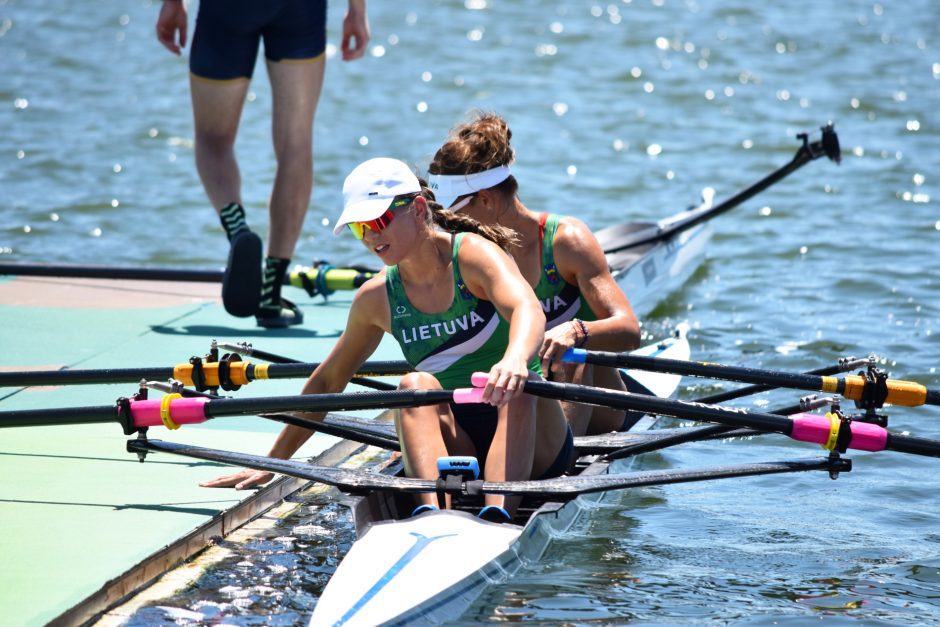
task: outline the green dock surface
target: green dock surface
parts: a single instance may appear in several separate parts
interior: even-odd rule
[[[0,429],[0,563],[0,601],[6,625],[38,625],[52,621],[122,573],[255,493],[199,488],[197,483],[230,471],[219,464],[155,454],[142,464],[124,449],[127,438],[115,423],[74,426],[53,426]],[[352,293],[335,293],[327,302],[288,287],[285,295],[300,304],[306,319],[301,327],[268,331],[255,326],[254,318],[232,318],[221,307],[218,284],[19,277],[0,277],[0,370],[156,367],[171,367],[207,353],[212,341],[250,341],[256,348],[310,362],[323,360],[344,328]],[[253,417],[219,419],[173,431],[151,427],[150,437],[257,454],[265,454],[282,425]],[[0,411],[108,405],[137,391],[136,384],[115,384],[0,389]],[[240,397],[299,393],[303,380],[256,381],[233,393]],[[297,455],[298,459],[315,456],[337,440],[318,434]],[[400,351],[393,342],[383,342],[375,359],[401,359]]]

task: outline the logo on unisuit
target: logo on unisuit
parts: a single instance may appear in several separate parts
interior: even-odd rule
[[[486,323],[485,319],[474,311],[454,319],[401,330],[401,343],[406,344],[421,340],[426,340],[433,337],[452,336],[461,330],[465,332],[481,323]]]
[[[411,314],[408,310],[404,305],[398,305],[395,309],[394,319],[398,319],[411,316]]]

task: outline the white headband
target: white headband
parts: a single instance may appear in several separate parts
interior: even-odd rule
[[[445,208],[450,208],[456,199],[462,196],[493,187],[506,180],[511,174],[509,166],[504,165],[488,170],[470,174],[447,175],[441,174],[429,174],[428,180],[430,189],[434,192],[437,202]]]

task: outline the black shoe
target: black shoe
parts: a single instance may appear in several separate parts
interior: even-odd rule
[[[231,239],[228,261],[223,278],[222,299],[225,310],[230,314],[237,317],[247,317],[258,313],[261,296],[262,272],[262,243],[257,234],[246,229],[238,232]]]
[[[256,319],[259,326],[266,328],[283,328],[302,324],[303,320],[303,315],[299,308],[292,302],[282,297],[279,306],[264,306],[257,309]]]

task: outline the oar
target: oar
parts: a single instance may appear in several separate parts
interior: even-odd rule
[[[153,281],[198,282],[221,283],[224,274],[222,270],[146,267],[120,267],[91,265],[0,263],[0,275],[37,276],[79,278],[144,280]],[[312,293],[320,293],[325,295],[336,290],[349,290],[356,289],[367,280],[379,272],[379,269],[369,269],[361,266],[337,267],[324,264],[317,267],[303,267],[294,270],[284,276],[283,283],[303,287],[311,286]]]
[[[609,461],[625,458],[685,443],[733,437],[748,437],[765,433],[750,429],[743,430],[723,425],[712,425],[703,427],[688,429],[654,441],[642,441],[630,444],[609,453],[604,457]],[[777,388],[769,385],[751,385],[698,398],[694,402],[706,404],[720,403]],[[854,369],[868,364],[870,360],[847,357],[839,359],[838,364],[808,371],[803,374],[827,376]],[[814,399],[802,401],[798,404],[772,409],[768,413],[786,416],[831,404],[832,399]]]
[[[755,384],[712,394],[695,399],[697,402],[709,404],[721,403],[775,389],[778,386]],[[864,367],[870,363],[869,359],[859,359],[851,357],[840,358],[837,365],[828,366],[808,371],[802,374],[810,375],[829,376]],[[769,413],[785,413],[783,412],[775,411]],[[794,413],[798,410],[788,413]]]
[[[841,162],[839,140],[831,122],[821,128],[822,136],[820,140],[809,143],[807,134],[803,133],[797,136],[803,143],[791,161],[759,181],[716,206],[693,213],[678,221],[662,222],[647,228],[626,233],[614,246],[605,246],[604,253],[609,254],[648,243],[664,240],[705,221],[709,220],[739,205],[753,196],[774,184],[807,163],[824,156],[837,163]],[[610,237],[617,236],[611,233]]]
[[[260,417],[279,422],[298,426],[330,435],[390,450],[401,450],[393,424],[386,425],[392,427],[391,432],[383,428],[383,424],[370,419],[362,419],[334,414],[327,414],[321,422],[289,414],[260,414]],[[167,394],[179,394],[184,397],[200,397],[210,399],[218,399],[223,397],[186,388],[176,383],[172,384],[151,381],[141,383],[142,387],[161,391]]]
[[[734,427],[781,433],[799,441],[813,442],[842,450],[849,448],[870,451],[886,450],[940,458],[940,441],[892,433],[875,424],[860,422],[843,422],[828,415],[801,414],[790,417],[744,409],[702,404],[691,401],[673,400],[579,385],[544,381],[526,381],[524,388],[525,392],[542,397],[607,406],[617,409],[630,410],[706,422],[713,422]],[[487,373],[474,373],[471,380],[480,389],[487,384]]]
[[[639,440],[628,444],[605,455],[605,460],[610,461],[626,458],[686,443],[712,440],[724,438],[747,437],[767,435],[767,432],[749,428],[741,428],[720,424],[694,428],[676,429],[671,433],[655,440]],[[772,409],[768,413],[780,416],[788,416],[833,404],[833,398],[818,399],[814,398],[808,401],[802,401],[798,404],[785,407]],[[700,399],[694,402],[703,403]]]
[[[840,378],[812,374],[794,373],[692,361],[686,361],[621,353],[568,349],[561,360],[570,362],[585,363],[613,367],[623,367],[643,370],[767,385],[778,387],[834,393],[855,401],[870,402],[878,408],[885,403],[905,406],[940,405],[940,390],[932,390],[915,382],[859,376],[847,376]]]
[[[95,423],[118,422],[124,427],[125,433],[131,433],[140,428],[163,425],[173,428],[185,424],[196,424],[217,417],[287,412],[321,412],[368,409],[386,409],[429,405],[448,402],[465,403],[480,402],[483,390],[479,388],[450,390],[401,390],[378,392],[336,393],[248,398],[175,397],[171,394],[158,399],[119,399],[116,405],[0,411],[0,428],[11,427],[88,424]]]
[[[300,378],[309,376],[320,362],[306,363],[259,364],[243,361],[225,361],[211,362],[201,361],[198,367],[191,363],[185,363],[170,367],[156,367],[92,369],[18,371],[0,372],[0,387],[9,386],[66,385],[114,383],[136,383],[143,379],[176,379],[187,385],[194,385],[194,369],[201,371],[204,387],[218,387],[223,383],[230,385],[243,385],[255,380],[264,379]],[[378,376],[399,376],[411,371],[411,367],[404,361],[370,361],[364,363],[355,375],[359,377]]]
[[[570,499],[579,495],[613,490],[729,478],[820,470],[827,471],[833,476],[851,470],[851,460],[839,458],[773,462],[680,471],[663,471],[567,477],[542,480],[499,482],[477,480],[461,482],[444,487],[444,491],[453,494],[476,496],[484,494],[529,495]],[[127,451],[141,455],[153,452],[163,452],[282,474],[335,486],[345,491],[354,493],[372,490],[382,490],[410,493],[436,492],[441,488],[436,480],[399,477],[353,469],[315,465],[293,460],[286,460],[148,439],[128,440]]]
[[[284,364],[289,363],[296,364],[302,362],[285,356],[256,349],[249,343],[245,342],[235,343],[220,342],[216,345],[218,349],[234,351],[238,354],[252,356],[273,363]],[[356,375],[350,382],[377,390],[395,390],[398,386]],[[411,370],[410,366],[404,362],[381,362],[401,364],[402,371],[389,376],[399,376]],[[365,362],[367,364],[376,362]],[[312,372],[314,368],[309,371]]]

